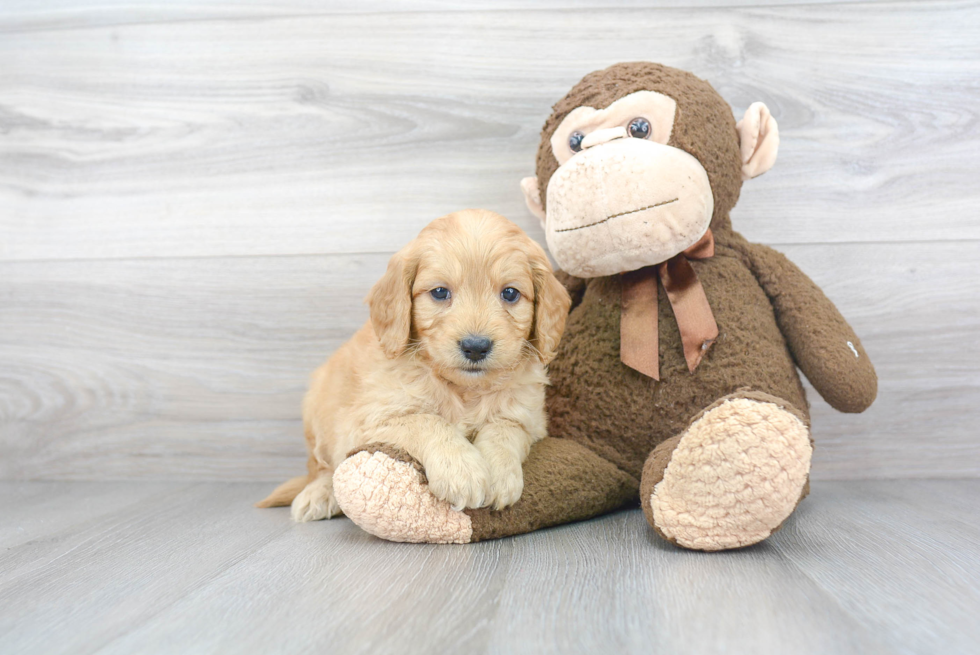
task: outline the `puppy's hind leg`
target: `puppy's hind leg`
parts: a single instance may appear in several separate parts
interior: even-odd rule
[[[329,450],[333,443],[333,433],[331,429],[331,421],[332,411],[327,411],[321,406],[318,411],[314,391],[318,383],[314,381],[314,386],[304,401],[304,432],[309,454],[307,464],[308,482],[291,502],[291,515],[294,521],[301,522],[328,519],[341,513],[335,498],[333,488],[333,468]],[[315,379],[322,379],[321,370],[329,370],[329,364],[316,372]]]
[[[254,505],[258,508],[266,508],[288,506],[306,485],[309,479],[306,475],[290,479],[277,487],[269,496]]]
[[[298,522],[305,522],[331,518],[341,513],[333,492],[333,470],[325,469],[319,472],[303,489],[291,503],[291,514],[293,519]]]

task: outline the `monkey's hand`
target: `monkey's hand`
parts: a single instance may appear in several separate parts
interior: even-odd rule
[[[778,325],[786,340],[796,363],[824,399],[838,411],[855,413],[864,411],[871,405],[877,395],[877,377],[873,366],[859,339],[838,310],[817,285],[786,257],[773,249],[739,239],[732,245],[744,255],[773,307]]]

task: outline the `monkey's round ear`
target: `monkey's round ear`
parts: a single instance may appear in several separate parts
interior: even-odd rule
[[[775,162],[779,143],[778,125],[765,104],[761,102],[757,102],[750,105],[741,121],[737,123],[736,128],[739,136],[742,165],[742,179],[747,180],[758,176],[769,170]]]
[[[524,194],[526,203],[528,208],[532,214],[538,217],[543,227],[545,226],[545,217],[546,215],[541,198],[537,177],[524,177],[521,182],[521,187]]]

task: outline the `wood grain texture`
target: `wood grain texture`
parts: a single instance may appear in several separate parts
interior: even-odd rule
[[[292,257],[62,262],[6,265],[0,276],[4,311],[0,313],[0,358],[6,365],[0,369],[1,477],[109,479],[133,477],[227,479],[265,479],[298,469],[304,459],[298,408],[310,372],[366,321],[367,311],[361,302],[370,285],[384,270],[388,256],[301,258]]]
[[[89,6],[70,0],[9,0],[0,5],[0,32],[61,29],[199,20],[261,19],[303,16],[318,16],[350,13],[361,14],[400,13],[453,13],[467,11],[565,10],[572,9],[587,10],[608,9],[610,4],[591,0],[535,0],[531,2],[516,0],[366,0],[333,0],[328,3],[317,0],[281,0],[275,3],[264,0],[209,0],[206,4],[195,0],[102,0],[97,5]],[[616,0],[615,7],[621,9],[683,8],[712,8],[745,5],[739,0]],[[857,2],[868,4],[868,0],[753,0],[753,6],[780,6],[784,5]],[[886,0],[869,0],[874,3]]]
[[[980,631],[974,619],[980,610],[979,481],[818,482],[785,529],[763,544],[738,551],[709,554],[680,550],[656,538],[637,509],[515,538],[464,546],[397,545],[374,539],[343,518],[309,524],[292,524],[286,510],[255,510],[247,504],[267,490],[260,484],[173,484],[136,504],[117,505],[112,494],[141,493],[138,483],[62,483],[0,483],[0,497],[22,497],[25,517],[59,504],[74,511],[76,522],[0,552],[0,637],[5,653],[266,653],[270,652],[417,653],[700,653],[749,652],[761,655],[969,653],[980,649]],[[0,541],[19,528],[20,520],[0,522]]]
[[[0,548],[5,550],[30,542],[40,542],[69,529],[81,530],[81,526],[100,521],[128,507],[146,502],[148,498],[159,495],[186,484],[161,482],[135,484],[128,482],[81,484],[76,482],[51,481],[26,484],[0,484]]]
[[[242,559],[249,553],[288,529],[288,525],[269,516],[256,516],[256,522],[242,520],[253,512],[240,490],[228,485],[195,486],[172,489],[106,517],[97,517],[44,539],[37,539],[2,553],[0,571],[0,632],[5,650],[12,652],[93,652],[160,609]],[[51,626],[41,631],[24,630],[29,624]],[[57,648],[58,641],[71,643]],[[72,503],[70,496],[61,501]]]
[[[582,74],[617,61],[658,60],[693,71],[713,82],[739,114],[754,100],[766,101],[780,123],[783,143],[777,168],[747,186],[734,220],[752,239],[772,243],[980,239],[978,207],[980,72],[980,3],[944,1],[746,8],[347,14],[240,20],[209,20],[6,34],[0,43],[0,260],[83,258],[384,252],[396,250],[432,218],[462,207],[481,206],[515,218],[540,237],[517,188],[520,178],[532,172],[538,132],[551,106]]]
[[[948,483],[924,481],[889,483],[855,482],[844,485],[822,485],[815,488],[818,495],[799,519],[789,524],[778,543],[781,555],[798,567],[859,623],[887,637],[888,652],[937,653],[974,653],[980,646],[980,625],[976,620],[980,591],[975,581],[980,569],[980,524],[977,520],[975,499],[980,497],[980,481]],[[870,602],[866,593],[870,586],[880,595]]]
[[[305,453],[298,413],[308,374],[368,318],[361,300],[386,267],[387,255],[0,263],[0,361],[0,477],[81,479],[156,478],[252,480],[280,480],[303,471]],[[876,365],[881,380],[878,402],[863,416],[836,414],[812,391],[816,478],[958,477],[980,475],[980,442],[976,437],[977,408],[980,403],[980,345],[973,336],[980,332],[980,316],[972,299],[980,298],[980,242],[958,244],[802,245],[783,248],[829,295],[853,324]]]
[[[739,112],[756,99],[767,102],[780,124],[783,143],[775,170],[747,184],[733,219],[751,240],[779,245],[824,287],[861,334],[881,376],[880,399],[861,417],[836,414],[813,394],[817,478],[980,476],[979,262],[980,90],[980,2],[753,2],[663,2],[649,8],[628,0],[609,10],[586,0],[541,0],[526,6],[434,0],[418,3],[208,2],[13,0],[0,6],[0,478],[101,479],[278,480],[303,469],[298,407],[308,373],[367,318],[361,300],[392,254],[434,216],[472,205],[498,210],[542,240],[541,230],[524,208],[517,182],[531,172],[539,129],[551,106],[584,73],[617,61],[647,59],[687,68],[710,80]]]

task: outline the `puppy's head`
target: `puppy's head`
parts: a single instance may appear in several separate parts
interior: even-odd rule
[[[432,368],[437,375],[459,385],[474,386],[485,384],[535,358],[545,365],[552,360],[563,331],[571,299],[555,277],[543,249],[514,224],[497,214],[483,210],[465,210],[437,219],[423,229],[418,238],[392,257],[386,273],[367,296],[374,330],[388,358],[409,357]]]

